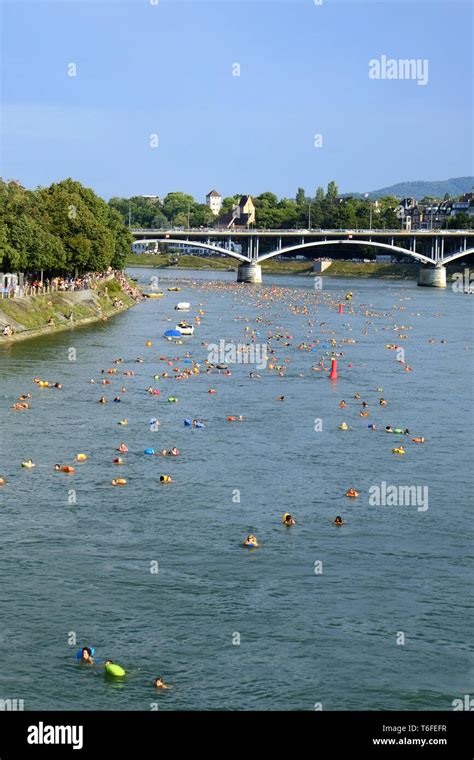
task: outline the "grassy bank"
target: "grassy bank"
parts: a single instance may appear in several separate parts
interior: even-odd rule
[[[0,329],[11,323],[15,333],[8,338],[0,336],[0,343],[18,340],[67,329],[107,319],[133,306],[135,301],[123,292],[117,280],[109,280],[100,284],[96,290],[69,292],[58,292],[39,296],[0,300]],[[114,307],[113,303],[116,298],[123,303],[123,307]],[[52,318],[54,326],[47,324]]]
[[[327,270],[323,274],[331,276],[351,277],[382,278],[415,279],[418,275],[419,264],[405,263],[386,263],[370,262],[370,263],[342,261],[335,260]]]
[[[172,259],[167,255],[139,254],[130,254],[127,258],[126,265],[131,266],[161,268],[186,269],[228,270],[230,266],[235,269],[238,264],[237,260],[233,258],[210,258],[193,255],[183,255],[179,257],[179,265],[172,265]]]

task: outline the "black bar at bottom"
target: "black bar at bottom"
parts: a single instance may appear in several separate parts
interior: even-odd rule
[[[285,750],[295,757],[304,746],[315,757],[341,757],[341,753],[373,758],[449,758],[455,760],[473,760],[473,724],[471,712],[199,712],[170,712],[157,710],[148,712],[0,712],[0,760],[16,760],[21,757],[93,758],[118,753],[132,753],[133,760],[166,752],[206,753],[216,749],[221,756],[236,752],[251,753],[261,750],[267,753],[274,743],[280,757]]]

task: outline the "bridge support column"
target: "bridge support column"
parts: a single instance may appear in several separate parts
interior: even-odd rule
[[[444,266],[420,266],[418,284],[420,286],[427,286],[441,288],[446,288],[446,270]]]
[[[257,264],[253,263],[243,263],[239,265],[237,272],[237,282],[248,283],[260,284],[262,281],[262,277],[261,266]]]

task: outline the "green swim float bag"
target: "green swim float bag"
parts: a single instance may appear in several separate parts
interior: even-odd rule
[[[126,675],[126,671],[119,665],[114,663],[110,663],[105,665],[105,671],[107,675],[117,677],[122,677]]]

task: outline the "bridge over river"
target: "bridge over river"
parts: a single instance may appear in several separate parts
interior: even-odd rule
[[[262,281],[261,263],[273,257],[323,247],[339,245],[368,246],[390,253],[395,256],[409,256],[420,263],[418,285],[446,288],[446,264],[474,253],[474,230],[314,230],[276,230],[199,228],[182,230],[156,229],[132,229],[136,243],[156,243],[163,245],[194,247],[236,258],[239,262],[237,281],[242,282],[258,283]]]

